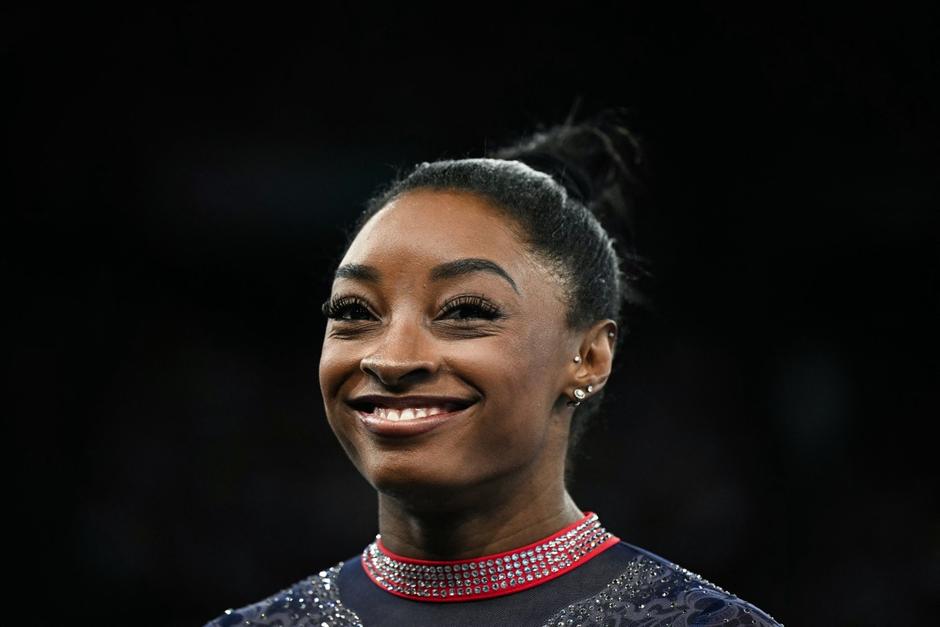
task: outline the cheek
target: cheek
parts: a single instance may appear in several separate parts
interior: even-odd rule
[[[543,446],[553,427],[560,424],[559,418],[554,412],[558,396],[563,393],[560,381],[559,358],[560,340],[549,326],[530,325],[528,332],[519,337],[518,344],[507,358],[508,367],[505,377],[505,385],[501,388],[512,408],[512,414],[506,417],[507,427],[513,430],[514,440],[518,446],[530,445]]]
[[[354,346],[334,339],[325,338],[322,349],[319,364],[319,379],[321,391],[325,402],[329,403],[336,395],[343,381],[350,373],[358,370],[359,358]]]
[[[527,402],[543,405],[541,397],[548,398],[551,394],[549,381],[553,378],[555,357],[545,350],[545,343],[526,334],[507,334],[483,340],[476,340],[459,345],[447,360],[458,375],[466,377],[480,386],[485,395],[502,403],[512,399],[520,403]]]
[[[339,443],[356,468],[362,473],[362,458],[361,443],[357,442],[355,426],[342,418],[342,413],[336,405],[338,393],[344,382],[350,380],[350,374],[358,371],[358,358],[350,346],[334,340],[325,339],[319,364],[319,381],[328,423]]]
[[[483,420],[473,426],[480,451],[488,451],[486,456],[493,464],[502,465],[508,463],[517,464],[531,457],[544,448],[552,426],[557,418],[552,412],[559,393],[557,386],[557,351],[542,338],[525,335],[511,339],[504,337],[495,340],[492,346],[476,345],[461,352],[454,362],[454,370],[463,373],[484,391],[487,405]]]
[[[342,425],[338,424],[336,403],[339,392],[345,382],[350,380],[359,370],[359,358],[353,347],[334,340],[327,339],[324,343],[319,364],[319,383],[329,423],[338,436]]]

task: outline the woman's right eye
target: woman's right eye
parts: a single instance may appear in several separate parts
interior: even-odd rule
[[[327,318],[340,321],[365,321],[374,319],[374,317],[364,302],[358,298],[348,297],[343,297],[325,302],[322,307],[322,311]]]

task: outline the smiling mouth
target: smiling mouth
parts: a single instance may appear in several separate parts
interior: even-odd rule
[[[448,413],[455,410],[437,406],[419,407],[401,409],[381,407],[375,407],[370,413],[378,419],[393,421],[406,421],[419,419],[442,414]]]
[[[470,400],[447,398],[417,397],[385,397],[372,396],[355,398],[349,401],[349,405],[362,414],[381,420],[396,422],[418,420],[452,413],[465,409],[476,402]]]
[[[477,400],[471,400],[447,397],[410,396],[406,397],[365,396],[351,399],[348,403],[356,412],[363,426],[369,431],[377,435],[391,437],[406,437],[423,433],[432,430],[458,416],[465,410],[476,404]]]

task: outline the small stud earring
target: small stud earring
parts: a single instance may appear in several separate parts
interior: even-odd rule
[[[609,331],[608,333],[608,337],[613,338],[615,337],[615,333],[613,331]]]
[[[589,393],[589,394],[593,392],[593,387],[592,385],[588,385],[586,389],[587,389],[587,393]]]
[[[574,391],[574,395],[578,401],[579,401],[583,400],[586,396],[586,395],[585,391],[579,388],[575,388]]]
[[[576,355],[573,359],[574,363],[581,363],[582,359],[580,355]]]

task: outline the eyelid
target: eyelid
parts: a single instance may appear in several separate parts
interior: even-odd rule
[[[455,310],[461,306],[468,305],[476,306],[491,315],[494,319],[505,317],[505,315],[502,308],[481,294],[469,293],[454,296],[443,303],[439,309],[438,317],[445,315]]]
[[[356,294],[340,294],[332,297],[322,304],[321,309],[324,315],[329,318],[334,320],[338,320],[337,316],[342,309],[355,305],[361,306],[368,311],[370,315],[377,317],[373,308],[366,298]]]
[[[480,293],[465,293],[453,296],[440,305],[436,318],[446,316],[462,307],[467,306],[478,307],[485,315],[480,318],[500,319],[506,317],[504,309]],[[329,319],[342,321],[341,316],[344,310],[352,306],[358,306],[363,308],[372,316],[379,317],[374,308],[366,298],[358,294],[339,294],[327,300],[321,307],[322,313]]]

